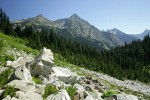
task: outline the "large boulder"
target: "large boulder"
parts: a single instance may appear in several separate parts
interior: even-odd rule
[[[27,64],[30,69],[32,75],[38,75],[38,76],[42,75],[46,77],[53,71],[52,68],[54,62],[52,61],[54,61],[53,54],[50,49],[48,49],[44,48],[41,52],[31,63]]]
[[[135,95],[122,94],[118,94],[117,96],[117,100],[138,100],[138,97],[134,96]]]
[[[56,95],[52,94],[45,99],[47,100],[70,100],[70,98],[66,90],[64,89],[63,89],[59,91]]]
[[[77,75],[69,70],[70,69],[58,67],[54,67],[52,68],[54,72],[53,75],[56,75],[60,81],[61,81],[67,84],[71,84],[75,83],[78,79]]]
[[[23,80],[14,80],[7,84],[7,85],[14,86],[14,87],[19,89],[20,91],[27,92],[35,92],[35,84],[30,82],[27,82]]]

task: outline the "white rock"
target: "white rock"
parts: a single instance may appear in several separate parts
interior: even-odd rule
[[[22,97],[25,93],[26,92],[20,91],[16,91],[16,97],[18,98]]]
[[[75,86],[77,90],[84,91],[85,91],[84,87],[78,84],[73,85]]]
[[[4,91],[5,90],[0,90],[0,97]]]
[[[44,94],[45,89],[46,85],[38,84],[36,84],[35,87],[35,92],[40,94]]]
[[[31,93],[33,92],[29,93],[27,91],[27,93],[23,95],[23,96],[18,99],[19,100],[43,100],[43,99],[40,94],[36,93]]]
[[[11,66],[12,61],[7,61],[6,64],[6,66]]]
[[[117,96],[117,100],[138,100],[138,97],[134,96],[135,95],[122,94],[118,94]]]
[[[71,84],[76,82],[78,78],[76,74],[70,71],[69,69],[65,68],[58,67],[54,67],[52,68],[54,72],[53,75],[56,75],[59,79],[61,81],[66,83],[66,84],[70,83]]]
[[[7,96],[3,99],[1,100],[11,100],[11,98],[9,94],[8,96]]]
[[[88,96],[84,99],[87,100],[95,100],[92,96]]]
[[[47,97],[46,100],[70,100],[70,98],[68,94],[65,89],[60,90],[56,95],[53,94]]]
[[[23,80],[14,80],[9,83],[8,84],[8,85],[13,86],[15,86],[15,88],[19,88],[21,91],[26,92],[34,92],[35,90],[35,84],[31,83],[32,82],[27,82]]]
[[[46,49],[45,46],[40,55],[41,56],[40,59],[44,65],[51,66],[52,66],[53,62],[54,64],[53,60],[54,62],[53,54],[50,49]]]
[[[52,67],[54,62],[52,61],[54,61],[53,54],[50,49],[48,49],[44,48],[38,56],[28,65],[31,71],[31,74],[36,75],[40,75],[38,76],[42,75],[46,77],[52,72]]]
[[[24,80],[30,82],[32,82],[32,79],[31,74],[28,69],[24,66],[20,67],[19,67],[15,69],[14,77],[20,80]]]
[[[27,56],[25,57],[19,57],[16,61],[10,62],[12,61],[7,61],[6,67],[7,66],[11,66],[15,68],[22,66],[25,66],[27,62],[31,62],[33,59],[33,57]]]
[[[11,100],[19,100],[17,98],[13,97],[12,96]]]
[[[99,92],[93,92],[95,93],[91,93],[91,95],[94,99],[103,100],[101,97],[103,94]]]

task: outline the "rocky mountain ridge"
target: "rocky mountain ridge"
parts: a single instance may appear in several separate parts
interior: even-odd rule
[[[148,35],[150,32],[150,30],[146,29],[145,28],[144,32],[143,32],[139,34],[131,34],[134,36],[142,40],[144,39],[144,36]]]
[[[74,14],[68,18],[60,19],[53,21],[51,21],[41,15],[39,15],[35,17],[26,19],[26,20],[14,23],[13,24],[15,28],[18,24],[22,29],[26,26],[33,26],[35,30],[41,31],[39,30],[44,29],[45,29],[49,31],[53,28],[56,32],[57,33],[62,36],[68,39],[74,39],[74,40],[79,42],[85,44],[92,46],[98,49],[99,50],[105,49],[109,49],[113,47],[124,45],[125,40],[127,43],[128,41],[128,39],[123,39],[118,37],[118,36],[108,32],[109,31],[105,32],[101,31],[94,26],[92,25],[88,22],[79,17],[77,14]],[[132,36],[126,34],[122,34],[125,36],[132,37]],[[130,42],[135,38],[129,38]]]
[[[118,29],[116,28],[114,28],[110,30],[107,30],[107,32],[111,33],[117,37],[117,38],[121,40],[125,43],[126,41],[126,43],[130,43],[134,40],[138,40],[139,39],[131,35],[126,34]]]
[[[92,71],[85,70],[87,75],[88,76],[79,76],[68,68],[64,68],[56,66],[54,66],[54,62],[53,53],[48,49],[44,48],[38,56],[34,58],[30,56],[20,57],[15,61],[7,61],[7,64],[3,67],[0,68],[0,74],[2,74],[4,70],[12,69],[14,70],[13,74],[12,74],[8,77],[8,81],[0,90],[0,97],[4,100],[43,100],[43,96],[46,100],[111,100],[130,100],[137,100],[139,99],[135,96],[126,94],[121,90],[114,90],[119,94],[112,94],[108,96],[104,94],[108,94],[113,92],[109,91],[109,87],[105,86],[107,85],[102,82],[103,79],[110,80],[109,79],[116,83],[117,84],[115,80],[113,79],[104,77],[104,76]],[[3,98],[5,92],[6,92],[7,86],[11,86],[18,90],[16,91],[15,96],[8,95]],[[56,93],[52,93],[45,96],[46,92],[46,87],[47,89],[50,84],[51,88],[49,91],[54,89],[54,86],[57,91]],[[41,82],[37,84],[34,80],[33,82],[33,76],[40,79],[42,81]],[[72,97],[71,94],[72,92],[75,91],[74,95]],[[79,71],[83,73],[83,70]],[[147,91],[149,95],[150,91]],[[141,87],[141,91],[143,90]]]

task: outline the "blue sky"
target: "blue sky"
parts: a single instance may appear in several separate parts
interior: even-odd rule
[[[70,17],[71,15],[75,13],[79,16],[85,20],[89,21],[88,22],[96,27],[101,30],[105,30],[115,28],[117,28],[124,32],[128,34],[137,34],[142,32],[146,29],[150,29],[150,0],[0,0],[0,8],[4,8],[3,9],[10,18],[11,20],[15,20],[25,18],[33,17],[39,14],[43,14],[46,17],[51,20],[53,20]]]

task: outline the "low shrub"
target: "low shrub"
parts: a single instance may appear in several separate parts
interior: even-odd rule
[[[46,99],[49,95],[53,94],[56,94],[58,91],[55,85],[51,84],[48,84],[45,88],[45,93],[44,91],[43,98]]]
[[[9,95],[11,96],[9,97],[14,97],[16,94],[17,89],[14,88],[14,86],[9,86],[8,84],[5,88],[5,89],[0,98],[1,99],[2,99],[8,96]]]
[[[32,76],[32,80],[37,84],[41,84],[42,82],[42,80],[38,77]]]
[[[10,55],[5,55],[4,58],[5,56],[5,61],[11,60],[9,61],[15,61],[15,59],[13,55],[12,54]]]
[[[3,71],[0,75],[0,87],[1,87],[6,84],[9,80],[11,76],[14,72],[14,70],[12,69],[7,69]]]
[[[69,86],[65,88],[67,89],[66,90],[69,95],[71,99],[72,100],[73,100],[74,97],[76,93],[76,88],[73,86]]]
[[[102,96],[101,97],[103,98],[110,97],[116,94],[118,94],[118,93],[112,90],[107,90],[109,91],[104,92]]]

